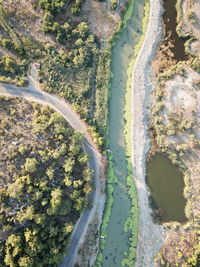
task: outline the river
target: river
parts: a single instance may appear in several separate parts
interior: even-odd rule
[[[113,200],[114,198],[109,224],[107,228],[107,236],[105,248],[103,252],[103,258],[102,267],[120,266],[121,261],[124,257],[124,253],[128,251],[130,245],[129,238],[130,237],[128,233],[124,232],[124,225],[126,218],[130,216],[131,202],[126,188],[127,166],[125,151],[124,128],[125,124],[123,120],[125,100],[124,102],[128,66],[133,55],[133,50],[136,43],[138,43],[141,33],[142,22],[145,0],[135,0],[133,12],[132,16],[116,43],[112,51],[112,56],[111,69],[113,74],[111,92],[109,120],[109,133],[110,149],[113,154],[113,162],[115,174],[118,180],[118,184],[114,184]]]

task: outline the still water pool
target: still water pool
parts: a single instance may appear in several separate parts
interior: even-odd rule
[[[164,154],[160,153],[156,153],[149,161],[147,165],[147,181],[149,186],[151,190],[152,204],[155,209],[160,211],[159,213],[161,221],[165,222],[172,221],[184,222],[187,220],[184,212],[186,201],[183,195],[184,183],[182,174],[176,166],[172,164],[172,163]]]

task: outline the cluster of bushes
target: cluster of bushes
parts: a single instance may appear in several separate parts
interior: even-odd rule
[[[96,92],[95,99],[96,103],[95,110],[95,124],[97,127],[98,132],[102,134],[100,135],[105,135],[105,129],[107,128],[108,112],[109,91],[108,89],[110,86],[110,66],[111,56],[111,52],[108,48],[103,51],[99,51],[97,65],[96,78],[95,82]]]
[[[80,13],[82,4],[84,1],[85,0],[75,0],[73,4],[72,5],[71,10],[72,14],[77,15]]]
[[[45,15],[48,11],[51,15],[55,16],[59,13],[64,11],[65,6],[67,6],[69,2],[69,0],[39,0],[39,4],[40,8],[41,8],[45,11]],[[83,0],[75,0],[72,5],[71,10],[72,14],[77,15],[81,12],[80,11],[82,4],[85,1]]]
[[[61,12],[62,11],[63,11],[65,5],[67,1],[68,0],[39,0],[39,7],[45,10],[45,11],[49,11],[52,15],[55,15]]]
[[[16,65],[16,61],[13,57],[7,56],[2,56],[0,59],[0,74],[3,75],[12,75],[10,76],[23,75],[21,74],[25,73],[25,66],[23,65]]]
[[[25,77],[27,73],[28,65],[31,61],[41,56],[42,52],[41,46],[38,42],[34,41],[29,38],[19,36],[16,32],[14,26],[10,23],[8,15],[0,2],[0,24],[5,33],[6,37],[5,39],[4,35],[1,35],[0,45],[5,49],[7,49],[10,53],[6,56],[2,56],[0,60],[1,60],[1,81],[10,81],[15,83],[18,85],[22,86],[26,85]]]
[[[59,13],[63,11],[65,4],[69,1],[65,0],[63,1],[53,0],[40,0],[39,3],[40,8],[44,9],[43,24],[42,30],[43,28],[44,33],[51,33],[55,35],[57,41],[61,42],[65,40],[68,41],[71,39],[71,35],[70,31],[73,31],[73,26],[69,24],[71,23],[66,22],[62,24],[56,21],[56,20],[55,16]],[[71,8],[71,12],[74,14],[78,15],[80,11],[81,3],[82,5],[83,0],[76,0],[73,4]]]
[[[6,82],[12,82],[20,86],[26,85],[25,77],[27,73],[28,65],[33,61],[39,62],[41,66],[39,73],[39,78],[44,90],[57,93],[69,101],[73,106],[76,111],[80,113],[81,117],[86,120],[91,127],[91,132],[99,147],[103,146],[103,138],[106,133],[108,110],[108,88],[110,80],[110,49],[100,50],[97,38],[91,33],[88,24],[79,17],[76,21],[68,18],[61,22],[58,19],[58,14],[63,11],[64,7],[69,2],[65,1],[41,0],[40,6],[44,11],[44,17],[43,30],[56,36],[56,40],[64,46],[60,50],[53,44],[48,43],[45,45],[33,39],[16,35],[15,27],[9,20],[5,11],[1,5],[1,19],[8,37],[2,37],[1,45],[17,56],[17,60],[14,60],[13,68],[4,68],[2,67],[0,75],[1,81]],[[79,5],[80,3],[76,2],[71,5]]]
[[[21,266],[25,267],[36,266],[54,266],[60,263],[66,246],[75,223],[79,216],[82,209],[88,205],[89,198],[88,197],[92,190],[92,174],[87,166],[88,156],[82,151],[83,136],[69,127],[61,115],[52,111],[49,107],[42,107],[38,105],[34,105],[24,106],[25,101],[18,101],[16,106],[14,100],[1,100],[1,115],[3,118],[1,125],[1,135],[5,142],[5,146],[9,147],[9,144],[17,137],[18,142],[10,153],[3,153],[1,157],[1,161],[6,161],[6,168],[4,177],[0,177],[4,185],[0,187],[0,266]],[[6,120],[6,114],[13,114],[11,119]],[[22,129],[15,130],[16,125],[20,126],[24,125]],[[21,105],[25,109],[19,111]],[[6,107],[3,114],[2,106]],[[27,141],[27,135],[29,135],[29,141]],[[8,107],[12,106],[12,110]]]
[[[6,38],[2,38],[1,41],[1,45],[5,48],[7,49],[15,52],[21,56],[22,56],[26,53],[25,52],[22,46],[20,44],[20,46],[17,44],[13,42],[9,39]]]
[[[90,125],[91,133],[94,137],[96,143],[101,147],[103,144],[102,136],[105,136],[107,124],[108,110],[108,89],[110,78],[110,50],[107,49],[102,52],[98,47],[98,43],[94,35],[91,34],[87,23],[83,21],[77,24],[70,19],[63,23],[62,24],[55,21],[55,16],[48,10],[43,7],[45,10],[43,28],[45,32],[53,33],[58,41],[64,44],[67,50],[58,52],[50,45],[46,45],[48,55],[42,60],[42,67],[39,74],[44,89],[50,92],[56,92],[69,101],[75,109]],[[72,10],[77,5],[81,4],[78,1],[72,4]],[[52,67],[52,60],[55,62],[54,67]]]

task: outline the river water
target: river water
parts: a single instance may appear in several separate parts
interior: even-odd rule
[[[115,174],[118,180],[118,184],[114,184],[113,200],[114,199],[111,216],[107,230],[107,238],[105,248],[103,252],[103,258],[102,267],[106,267],[119,266],[124,256],[124,252],[127,252],[130,244],[129,239],[129,234],[124,232],[124,224],[127,217],[131,215],[130,211],[131,207],[131,202],[126,188],[127,164],[125,154],[124,125],[124,121],[123,117],[124,113],[124,101],[127,76],[127,69],[132,56],[133,56],[133,50],[135,45],[139,40],[141,31],[145,0],[135,0],[133,13],[131,18],[126,27],[120,35],[120,39],[117,40],[112,52],[112,58],[111,67],[113,74],[110,103],[109,124],[109,133],[110,149],[113,154],[113,162]]]

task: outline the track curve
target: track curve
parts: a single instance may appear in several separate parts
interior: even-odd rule
[[[92,209],[84,211],[77,222],[71,236],[71,240],[69,245],[67,249],[67,256],[63,260],[61,267],[73,267],[74,263],[79,247],[81,241],[83,241],[86,232],[90,223],[96,214],[98,214],[100,222],[102,214],[97,212],[99,207],[101,207],[102,212],[105,201],[105,196],[101,192],[100,170],[101,156],[87,131],[86,124],[81,120],[79,116],[65,100],[58,96],[53,94],[50,94],[40,90],[38,83],[30,75],[29,80],[29,87],[17,87],[13,85],[4,84],[0,84],[0,95],[3,96],[21,97],[26,99],[30,101],[34,101],[51,106],[53,109],[63,115],[63,116],[74,129],[82,132],[84,136],[84,141],[83,145],[86,152],[90,157],[89,164],[90,168],[94,170],[94,190],[92,194]]]

